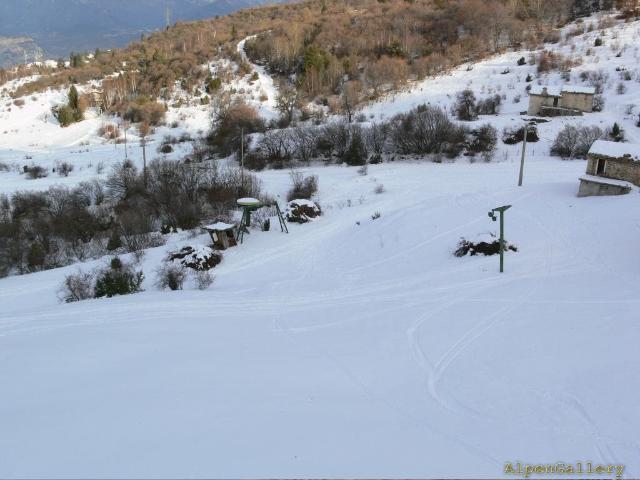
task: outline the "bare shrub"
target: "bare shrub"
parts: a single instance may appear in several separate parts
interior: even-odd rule
[[[454,158],[464,147],[466,139],[466,132],[464,128],[453,123],[445,111],[438,107],[427,105],[421,105],[410,111],[396,116],[390,121],[390,138],[394,148],[401,154],[437,154],[444,153]]]
[[[595,94],[602,94],[609,79],[609,74],[603,70],[598,70],[596,71],[584,71],[580,73],[580,77],[582,81],[586,81],[589,85],[595,88]]]
[[[544,50],[537,56],[538,73],[547,73],[553,71],[566,71],[575,66],[577,62],[571,60],[560,53],[546,50]]]
[[[458,120],[469,121],[477,119],[478,115],[478,111],[476,103],[476,98],[474,92],[470,89],[466,89],[457,93],[455,102],[452,108],[454,114]]]
[[[490,97],[478,101],[477,106],[477,113],[481,115],[494,115],[499,113],[502,101],[501,96],[497,94]]]
[[[316,141],[317,136],[315,128],[310,127],[297,127],[290,131],[290,140],[292,147],[293,156],[298,160],[308,163],[311,159],[317,155],[316,145],[317,139]]]
[[[155,286],[162,290],[168,288],[173,291],[178,290],[182,290],[184,282],[187,277],[187,269],[182,265],[174,263],[167,263],[156,269],[156,279]]]
[[[255,166],[270,164],[282,168],[285,164],[290,162],[292,158],[292,147],[288,133],[284,130],[273,130],[267,132],[263,135],[258,143],[256,155],[257,155]]]
[[[150,248],[164,244],[164,239],[160,236],[149,233],[155,231],[153,219],[143,211],[137,210],[129,210],[119,215],[119,229],[122,243],[128,252],[133,252]]]
[[[171,144],[169,144],[165,143],[165,144],[160,145],[158,149],[158,152],[166,155],[172,153],[174,150]]]
[[[74,165],[67,162],[62,162],[57,165],[56,169],[59,176],[64,177],[68,177],[70,173],[74,170]]]
[[[471,132],[472,140],[468,146],[468,150],[471,155],[481,153],[485,161],[490,161],[493,157],[496,148],[497,140],[497,130],[489,123],[483,125],[479,128]]]
[[[120,136],[120,131],[118,125],[112,123],[108,123],[101,126],[98,131],[98,135],[108,140],[117,140]]]
[[[311,199],[318,189],[318,177],[314,175],[305,177],[299,172],[294,172],[292,171],[290,175],[293,185],[287,195],[287,202],[296,199]]]
[[[195,285],[198,290],[205,290],[209,288],[214,282],[214,278],[209,271],[195,271],[193,274]]]
[[[591,146],[595,141],[603,136],[603,132],[598,126],[582,126],[566,125],[557,135],[551,147],[551,155],[559,156],[563,158],[586,158],[588,152]]]
[[[37,165],[32,165],[30,166],[24,166],[23,168],[24,172],[29,179],[39,179],[44,178],[48,176],[48,172],[44,167]]]
[[[384,152],[389,134],[389,125],[385,123],[375,123],[365,130],[365,142],[367,149],[371,154],[370,163],[382,163],[382,155]]]
[[[231,100],[219,99],[214,106],[213,121],[212,128],[206,138],[207,144],[212,148],[213,152],[223,155],[229,155],[240,151],[242,132],[245,136],[245,151],[248,151],[248,147],[246,135],[264,130],[264,122],[255,109],[247,104],[240,100],[231,101]]]
[[[94,288],[93,284],[94,280],[94,272],[84,272],[80,270],[76,273],[67,275],[59,291],[59,296],[60,300],[69,303],[93,298],[94,292]]]
[[[350,138],[349,145],[342,158],[345,163],[352,166],[365,165],[368,157],[367,149],[362,129],[360,126],[352,126],[350,129]]]
[[[329,157],[335,156],[341,159],[343,158],[350,144],[350,127],[344,122],[335,122],[323,127],[317,135],[316,148],[319,153],[323,153]]]
[[[152,126],[159,126],[164,122],[165,112],[165,106],[155,101],[145,101],[148,100],[143,98],[139,101],[130,103],[123,115],[124,119],[133,123],[146,123]]]
[[[604,95],[599,94],[594,96],[593,105],[593,111],[595,112],[599,112],[603,110],[605,105]]]
[[[519,127],[506,127],[503,129],[502,140],[505,144],[512,145],[522,142],[524,139],[524,125]],[[527,125],[527,142],[533,143],[539,141],[539,137],[537,127],[534,125]]]

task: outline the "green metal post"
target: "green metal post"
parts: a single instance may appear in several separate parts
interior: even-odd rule
[[[511,205],[507,205],[498,207],[491,210],[488,214],[492,221],[497,221],[496,217],[495,212],[499,212],[500,216],[500,243],[499,247],[500,259],[500,273],[504,273],[504,253],[505,249],[504,230],[504,212],[510,208],[511,208]]]

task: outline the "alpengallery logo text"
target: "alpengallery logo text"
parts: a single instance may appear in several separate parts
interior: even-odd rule
[[[539,463],[537,464],[530,464],[518,462],[515,463],[507,462],[504,468],[504,474],[519,476],[527,479],[533,475],[563,475],[602,476],[606,475],[610,476],[615,475],[616,478],[621,478],[624,472],[625,465],[595,464],[591,462],[582,462],[570,463],[558,462],[550,464]]]

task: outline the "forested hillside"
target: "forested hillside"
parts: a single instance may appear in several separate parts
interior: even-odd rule
[[[23,85],[14,94],[19,96],[53,87],[102,79],[113,74],[130,77],[128,96],[168,97],[177,84],[189,92],[204,86],[207,74],[200,66],[219,57],[238,62],[237,42],[248,35],[258,35],[246,43],[246,51],[252,60],[267,65],[270,70],[292,80],[300,93],[310,100],[341,93],[345,90],[356,100],[373,95],[411,79],[418,79],[514,46],[532,47],[557,38],[555,28],[576,16],[612,6],[614,0],[560,0],[552,2],[528,0],[491,0],[480,2],[476,0],[323,0],[248,9],[224,17],[195,22],[179,23],[165,31],[155,33],[122,49],[73,55],[70,62],[57,68],[35,67],[0,72],[0,82],[38,72],[47,74]]]

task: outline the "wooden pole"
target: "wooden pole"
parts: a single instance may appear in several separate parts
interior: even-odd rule
[[[244,130],[245,129],[241,128],[241,157],[240,161],[241,171],[241,187],[243,191],[242,195],[244,195],[244,132],[243,134]]]
[[[525,157],[526,147],[527,141],[528,125],[525,124],[524,129],[524,134],[522,150],[521,161],[520,166],[519,177],[518,186],[522,186],[523,182],[523,176]]]
[[[143,159],[143,179],[145,190],[147,187],[147,182],[146,153],[146,137],[142,138]]]

